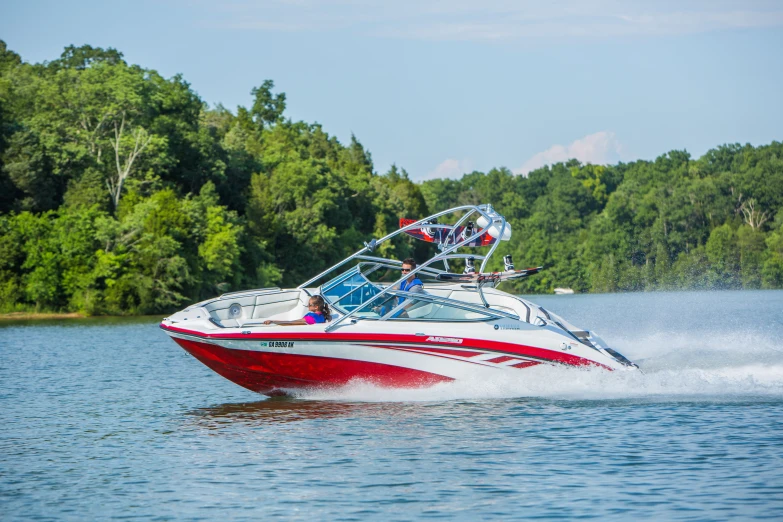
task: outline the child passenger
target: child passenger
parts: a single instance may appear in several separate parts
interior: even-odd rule
[[[268,320],[264,321],[265,325],[275,324],[280,325],[309,325],[327,322],[332,319],[330,310],[324,299],[319,295],[310,297],[308,306],[309,312],[301,319],[289,321],[281,320]]]

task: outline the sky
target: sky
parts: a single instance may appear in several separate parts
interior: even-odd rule
[[[598,164],[653,158],[672,149],[686,150],[696,157],[723,143],[761,144],[783,140],[783,0],[557,0],[534,2],[526,0],[409,0],[381,1],[359,0],[147,0],[0,1],[0,38],[28,63],[56,59],[66,45],[88,45],[121,50],[127,61],[155,70],[167,77],[181,73],[204,101],[232,109],[251,105],[250,90],[270,78],[287,97],[287,117],[318,124],[345,144],[353,134],[372,154],[376,170],[382,174],[393,164],[405,169],[414,180],[459,176],[469,171],[505,167],[522,176],[536,167],[571,158]]]

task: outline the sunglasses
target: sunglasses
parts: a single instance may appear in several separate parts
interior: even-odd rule
[[[409,269],[402,268],[401,271],[404,272],[410,272],[412,269],[409,268]]]

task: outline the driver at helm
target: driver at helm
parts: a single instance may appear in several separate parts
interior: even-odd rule
[[[401,282],[396,289],[406,292],[426,294],[422,282],[414,273]],[[406,298],[402,296],[397,296],[392,300],[388,301],[382,305],[374,308],[379,315],[383,316],[404,302]],[[406,275],[416,268],[417,264],[413,258],[406,258],[402,263],[401,272]],[[401,310],[395,314],[394,318],[402,318],[407,317],[406,310]],[[415,306],[415,302],[411,302],[410,306],[406,306],[405,309],[411,309]]]

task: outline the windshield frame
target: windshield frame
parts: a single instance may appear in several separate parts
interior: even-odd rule
[[[382,321],[391,320],[397,321],[402,320],[418,320],[414,318],[395,318],[394,315],[407,308],[411,307],[410,301],[423,301],[429,303],[442,305],[476,313],[480,313],[489,316],[485,319],[465,320],[443,319],[418,319],[423,321],[438,322],[475,322],[493,319],[506,319],[520,320],[519,316],[484,306],[433,295],[397,290],[392,290],[387,293],[394,297],[403,297],[405,301],[396,306],[382,317],[378,319]],[[359,311],[368,305],[364,304],[356,310]]]

